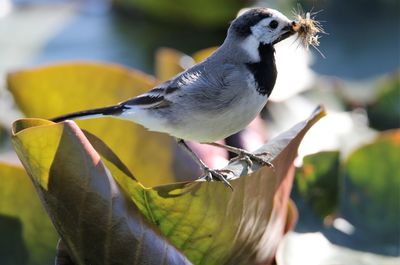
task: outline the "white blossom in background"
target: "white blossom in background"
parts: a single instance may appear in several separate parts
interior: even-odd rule
[[[316,79],[316,75],[310,67],[313,63],[311,50],[307,51],[296,39],[297,35],[295,35],[275,45],[276,53],[275,57],[278,74],[275,86],[271,95],[270,100],[275,101],[283,101],[311,87]]]

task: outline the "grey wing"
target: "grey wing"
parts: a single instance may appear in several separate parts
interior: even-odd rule
[[[229,64],[222,64],[214,66],[209,63],[202,63],[191,68],[171,79],[161,84],[147,92],[134,98],[128,100],[121,103],[124,106],[139,106],[143,108],[157,109],[168,106],[175,105],[184,109],[189,105],[192,108],[205,108],[218,109],[224,105],[228,104],[234,100],[244,89],[247,84],[245,78],[237,65]]]
[[[240,65],[230,64],[201,64],[184,73],[174,81],[181,91],[181,93],[172,94],[171,96],[171,102],[184,101],[184,104],[200,111],[205,109],[209,112],[216,111],[223,109],[228,109],[229,105],[233,104],[243,96],[248,86],[248,72],[246,68],[242,69]],[[176,95],[181,99],[176,99],[172,98],[172,97]]]
[[[143,110],[148,110],[147,115],[165,120],[170,124],[185,126],[194,119],[202,120],[210,118],[214,115],[219,116],[228,111],[241,99],[244,98],[248,86],[246,72],[237,65],[229,64],[221,64],[214,67],[206,63],[201,63],[180,74],[168,81],[158,86],[146,93],[121,103],[124,108],[139,107]]]

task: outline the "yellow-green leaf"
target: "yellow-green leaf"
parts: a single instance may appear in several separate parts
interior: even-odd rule
[[[54,123],[46,120],[34,119],[24,119],[16,121],[13,125],[13,131],[19,133],[19,137],[14,139],[14,144],[17,148],[16,151],[21,161],[27,170],[27,172],[34,172],[38,176],[37,180],[42,188],[47,190],[49,179],[49,174],[55,154],[56,156],[57,149],[51,149],[46,152],[42,151],[46,145],[53,146],[58,146],[62,136],[62,127],[58,126],[50,126],[55,124]],[[43,136],[43,127],[47,127],[48,131],[45,138]],[[26,145],[25,149],[25,153],[19,153],[21,149],[22,145]]]
[[[47,265],[53,264],[55,250],[58,236],[48,217],[45,212],[25,171],[19,167],[9,165],[4,163],[0,163],[0,242],[0,264],[10,264]]]
[[[140,72],[115,65],[83,62],[68,63],[18,71],[8,75],[8,87],[22,111],[27,117],[49,118],[75,111],[114,104],[144,92],[153,87],[156,83],[154,79]],[[108,118],[95,119],[78,121],[79,126],[102,139],[120,158],[132,172],[139,176],[142,183],[147,186],[151,186],[162,183],[170,183],[175,179],[172,170],[172,151],[173,141],[169,136],[153,132],[149,132],[139,125],[126,121]],[[157,167],[152,163],[157,160]]]
[[[156,76],[161,83],[171,78],[177,74],[185,70],[184,65],[185,57],[188,61],[193,60],[188,56],[174,49],[168,48],[161,48],[157,50],[155,58],[155,70]]]
[[[191,56],[185,54],[177,50],[170,48],[161,48],[157,50],[155,58],[155,69],[157,79],[162,82],[167,80],[190,67],[195,63],[202,61],[211,55],[218,47],[210,47],[196,52]]]
[[[345,174],[341,207],[341,213],[350,223],[356,227],[356,235],[371,239],[361,243],[376,247],[390,245],[394,247],[398,245],[400,232],[399,222],[400,218],[400,199],[399,195],[400,179],[400,169],[399,165],[400,157],[400,129],[396,130],[390,130],[380,134],[375,140],[368,144],[364,145],[353,152],[347,159],[344,165],[344,172]]]
[[[31,177],[38,193],[56,228],[63,240],[76,264],[190,264],[185,257],[156,232],[144,218],[135,205],[123,194],[100,158],[83,133],[74,122],[70,121],[57,124],[41,125],[29,128],[24,123],[35,124],[29,120],[18,120],[13,128],[26,128],[20,131],[13,130],[13,144],[25,168]]]
[[[43,118],[48,118],[86,108],[90,105],[93,107],[99,107],[113,104],[144,92],[153,86],[156,82],[150,77],[137,71],[116,65],[85,62],[71,62],[17,71],[9,74],[7,79],[9,89],[15,97],[17,103],[21,109],[26,114]]]
[[[192,53],[192,57],[197,63],[202,61],[204,60],[215,52],[218,47],[210,47],[198,51],[193,54]]]

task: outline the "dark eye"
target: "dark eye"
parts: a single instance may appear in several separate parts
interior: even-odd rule
[[[269,25],[270,28],[272,29],[276,29],[277,28],[279,23],[275,20],[272,20]]]

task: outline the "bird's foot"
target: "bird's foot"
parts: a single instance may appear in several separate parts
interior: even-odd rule
[[[227,179],[227,178],[229,174],[233,174],[233,172],[232,170],[224,169],[218,169],[214,170],[207,167],[204,167],[204,175],[199,179],[204,179],[207,181],[213,181],[211,180],[222,181],[228,187],[233,190],[233,189],[228,180]]]
[[[274,168],[273,164],[263,156],[271,156],[271,154],[267,152],[264,152],[253,154],[243,149],[222,144],[213,142],[209,143],[206,143],[206,144],[215,146],[221,148],[222,148],[230,152],[237,154],[237,157],[234,158],[230,161],[245,161],[249,169],[253,166],[253,161],[257,162],[258,163],[263,166],[267,166],[271,168]]]
[[[274,168],[273,164],[268,160],[265,158],[263,157],[268,156],[272,155],[271,154],[267,152],[257,153],[258,154],[253,154],[244,150],[242,150],[236,157],[231,160],[234,161],[245,161],[249,169],[250,168],[253,166],[253,161],[260,164],[260,165],[265,166],[272,168]]]

